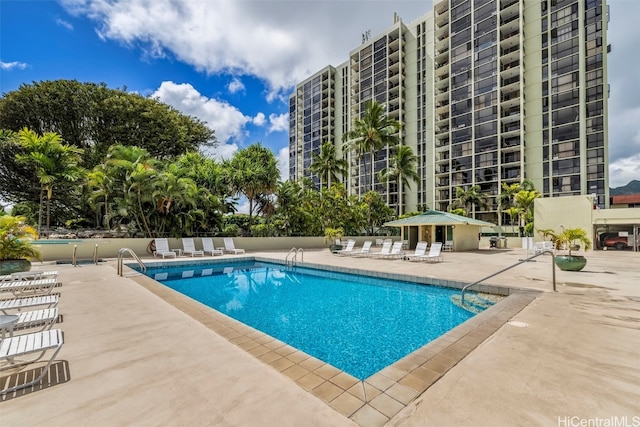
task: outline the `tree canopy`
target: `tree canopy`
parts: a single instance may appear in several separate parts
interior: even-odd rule
[[[154,158],[167,159],[216,143],[214,132],[198,119],[184,115],[174,108],[157,100],[128,92],[124,89],[110,89],[103,83],[82,83],[75,80],[54,80],[21,85],[17,90],[6,93],[0,99],[0,128],[17,132],[26,127],[38,134],[54,132],[60,135],[66,144],[85,150],[82,160],[83,166],[89,169],[101,162],[111,145],[137,146],[146,149]]]

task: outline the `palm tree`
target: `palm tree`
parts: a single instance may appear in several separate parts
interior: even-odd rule
[[[237,152],[231,161],[226,162],[228,177],[230,183],[235,192],[244,194],[247,198],[249,202],[249,229],[252,224],[252,216],[254,208],[254,204],[260,195],[270,194],[275,191],[279,177],[279,171],[277,167],[277,161],[272,151],[258,143],[250,146]]]
[[[104,225],[107,230],[110,226],[108,219],[110,215],[109,206],[111,192],[113,183],[111,178],[105,171],[104,165],[96,165],[93,170],[88,173],[87,178],[87,185],[90,192],[88,199],[91,207],[96,210],[97,222],[97,226]],[[104,209],[104,214],[100,215],[103,207]]]
[[[512,232],[513,232],[514,219],[520,216],[521,210],[521,209],[514,206],[512,206],[506,209],[505,210],[505,214],[506,212],[509,216],[511,220]]]
[[[523,182],[508,184],[504,182],[502,184],[502,192],[495,198],[498,206],[498,213],[500,224],[502,223],[502,217],[501,212],[506,210],[511,207],[515,206],[515,195],[522,190],[526,190],[530,191],[535,189],[534,185],[532,180],[526,178],[521,181]]]
[[[520,209],[521,225],[524,226],[529,235],[533,230],[533,211],[535,199],[541,197],[541,193],[536,190],[520,190],[514,197],[514,204]]]
[[[452,207],[463,207],[470,214],[475,207],[482,208],[486,208],[488,205],[488,198],[482,191],[480,185],[473,185],[467,191],[462,187],[456,187],[456,200],[452,203]]]
[[[348,164],[345,160],[337,158],[335,145],[331,141],[326,141],[321,145],[319,153],[313,153],[312,158],[313,162],[310,166],[309,170],[319,176],[320,180],[320,187],[322,188],[324,182],[327,182],[327,188],[331,186],[331,180],[338,180],[338,174],[344,176],[347,172]]]
[[[159,227],[155,227],[157,231],[164,232],[171,217],[181,213],[186,222],[181,225],[189,231],[188,235],[192,234],[192,225],[197,216],[188,212],[196,209],[199,192],[198,186],[189,178],[179,176],[180,170],[177,175],[169,171],[164,171],[159,174],[153,183],[154,190],[152,195],[156,203],[157,212],[161,218]],[[173,226],[170,231],[176,231]]]
[[[34,166],[40,185],[40,195],[37,234],[40,235],[42,220],[43,201],[46,196],[47,204],[47,228],[50,228],[50,208],[54,188],[64,182],[72,183],[82,179],[84,169],[79,166],[83,150],[74,146],[64,144],[61,136],[53,132],[48,132],[39,137],[34,131],[25,128],[18,132],[19,140],[26,152],[17,156],[18,161]]]
[[[369,155],[371,190],[374,190],[374,160],[375,152],[387,146],[395,146],[398,142],[398,132],[400,128],[400,123],[396,120],[390,118],[384,114],[384,107],[376,101],[369,101],[361,118],[355,120],[351,129],[344,134],[345,148],[355,154],[361,161],[367,152]],[[366,162],[364,168],[364,175],[367,176]]]
[[[420,178],[416,171],[417,158],[413,153],[411,147],[403,145],[396,146],[394,154],[389,159],[390,166],[380,171],[379,177],[380,181],[384,182],[395,181],[398,187],[398,205],[399,209],[398,213],[402,216],[403,202],[403,187],[405,186],[410,189],[409,179],[417,182]]]
[[[115,209],[106,217],[108,222],[113,216],[122,219],[129,217],[133,218],[139,229],[143,231],[147,237],[154,237],[146,220],[147,215],[145,207],[146,203],[153,204],[152,191],[152,181],[158,173],[156,166],[157,162],[152,158],[147,150],[141,148],[117,145],[110,147],[105,163],[106,173],[113,179],[112,190]]]

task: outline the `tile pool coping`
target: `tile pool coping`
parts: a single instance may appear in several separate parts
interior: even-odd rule
[[[242,323],[161,284],[153,279],[141,274],[126,274],[129,278],[237,346],[290,378],[301,387],[322,400],[335,410],[362,426],[382,426],[395,415],[419,396],[539,295],[539,291],[527,291],[498,286],[478,285],[475,289],[481,292],[503,295],[504,299],[415,351],[362,381],[326,363],[264,333]],[[456,288],[460,289],[468,283],[418,276],[388,273],[310,263],[298,262],[297,266],[322,269],[327,271],[342,272]],[[145,262],[147,267],[183,266],[209,264],[230,264],[228,259],[219,259]],[[282,260],[261,257],[246,256],[234,258],[233,262],[253,261],[285,264]]]

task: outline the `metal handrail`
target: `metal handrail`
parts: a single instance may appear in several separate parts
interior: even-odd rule
[[[300,248],[292,247],[288,254],[286,255],[285,260],[285,265],[289,265],[289,256],[293,254],[292,258],[291,259],[291,265],[295,265],[294,264],[297,260],[297,256],[300,251],[302,253],[301,258],[302,261],[304,261],[304,252],[303,248]]]
[[[290,251],[288,253],[285,258],[285,265],[288,265],[288,260],[289,256],[293,253],[293,257],[295,258],[297,249],[296,247],[292,247]],[[292,262],[293,264],[293,261]]]
[[[74,267],[77,266],[77,245],[74,245],[72,253],[72,264]]]
[[[500,274],[517,266],[541,255],[548,254],[552,255],[552,271],[553,291],[556,292],[556,282],[555,259],[555,254],[553,250],[548,249],[540,252],[532,256],[519,261],[518,263],[514,264],[475,282],[471,284],[467,285],[462,288],[461,297],[461,305],[464,306],[464,299],[465,293],[467,289],[484,281]]]
[[[93,256],[93,260],[94,264],[98,265],[98,244],[95,244]]]
[[[133,250],[129,248],[121,248],[118,253],[117,268],[117,274],[123,277],[123,259],[124,253],[128,252],[138,263],[140,265],[142,272],[146,272],[147,268],[146,266]]]

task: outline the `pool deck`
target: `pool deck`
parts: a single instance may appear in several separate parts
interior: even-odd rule
[[[475,325],[465,326],[363,383],[247,327],[171,293],[139,275],[117,276],[114,261],[102,265],[54,266],[60,273],[60,309],[65,342],[45,386],[17,392],[2,399],[0,410],[1,425],[98,425],[348,426],[501,425],[573,425],[580,420],[613,419],[640,420],[640,382],[640,253],[609,251],[588,252],[585,271],[577,273],[557,271],[557,292],[552,292],[550,256],[542,256],[488,280],[486,284],[521,289],[502,303],[474,318]],[[445,262],[432,264],[335,256],[324,250],[304,252],[304,261],[324,265],[471,283],[517,262],[527,254],[521,249],[445,253]],[[286,252],[260,252],[246,255],[284,260]],[[240,256],[224,255],[232,260]]]

